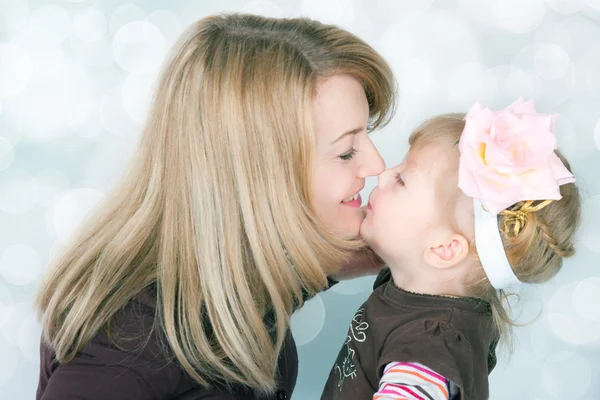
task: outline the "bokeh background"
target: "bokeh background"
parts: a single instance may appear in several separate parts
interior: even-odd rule
[[[491,376],[491,399],[600,399],[600,133],[600,0],[305,0],[301,1],[233,0],[206,1],[62,0],[0,0],[0,399],[32,399],[37,385],[39,325],[30,305],[43,273],[54,255],[84,216],[114,185],[135,147],[158,69],[177,35],[195,19],[217,12],[241,11],[279,17],[304,15],[341,26],[357,34],[385,55],[396,73],[402,95],[394,123],[372,136],[389,167],[399,162],[406,153],[408,133],[425,118],[441,112],[464,111],[477,99],[494,108],[503,108],[521,95],[535,100],[539,111],[560,113],[556,131],[560,147],[572,163],[585,199],[584,222],[578,238],[578,253],[552,282],[542,286],[524,288],[521,305],[516,308],[524,322],[535,321],[517,330],[517,352],[509,359],[505,356]],[[350,320],[357,307],[369,296],[373,277],[344,282],[311,300],[292,320],[300,356],[300,372],[294,399],[317,399],[345,335]],[[365,199],[376,182],[370,179],[363,194]]]

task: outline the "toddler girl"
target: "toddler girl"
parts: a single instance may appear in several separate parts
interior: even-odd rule
[[[505,110],[495,112],[479,104],[474,105],[466,115],[450,114],[436,117],[422,124],[409,138],[410,150],[401,164],[382,173],[377,186],[371,195],[360,233],[390,268],[382,270],[375,283],[375,290],[354,316],[347,337],[327,382],[321,399],[488,399],[488,376],[496,363],[495,349],[500,338],[509,334],[511,320],[503,305],[504,296],[523,282],[538,283],[546,281],[557,273],[564,259],[574,254],[573,237],[580,218],[580,197],[568,164],[556,149],[554,130],[556,115],[537,114],[533,102],[519,99]]]

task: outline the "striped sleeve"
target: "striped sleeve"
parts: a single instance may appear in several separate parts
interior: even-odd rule
[[[374,394],[373,400],[449,400],[449,381],[445,378],[429,368],[419,363],[399,362],[391,362],[386,365],[384,369],[384,373],[380,381],[378,392]]]

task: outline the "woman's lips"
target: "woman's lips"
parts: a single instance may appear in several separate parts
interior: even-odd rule
[[[346,202],[342,202],[341,204],[352,207],[353,208],[360,208],[360,207],[362,203],[362,199],[360,195],[361,194],[359,194],[356,199]]]

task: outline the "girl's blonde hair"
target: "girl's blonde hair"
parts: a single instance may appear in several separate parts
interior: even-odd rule
[[[276,19],[250,15],[209,16],[193,24],[181,37],[161,75],[137,153],[121,183],[76,236],[67,251],[58,260],[37,298],[37,307],[44,316],[44,335],[61,363],[69,362],[141,289],[156,288],[157,306],[155,326],[166,339],[168,347],[187,374],[207,388],[214,382],[241,384],[266,393],[274,390],[278,356],[289,325],[289,316],[302,302],[302,287],[311,295],[327,287],[327,277],[359,243],[332,236],[322,224],[311,206],[311,177],[316,142],[311,111],[318,81],[336,74],[348,74],[363,84],[370,110],[370,130],[387,124],[394,109],[395,82],[388,64],[368,45],[346,30],[307,19]],[[267,310],[275,317],[274,325],[264,323]]]
[[[522,283],[543,283],[555,276],[562,266],[563,259],[574,254],[574,235],[580,223],[581,213],[581,200],[578,188],[573,182],[560,186],[561,200],[552,202],[539,211],[527,213],[527,221],[524,228],[518,235],[510,234],[501,229],[501,235],[506,255],[515,274]],[[456,152],[456,168],[458,169],[459,148],[458,143],[465,125],[464,114],[453,113],[437,116],[421,124],[408,140],[412,151],[434,142],[449,152]],[[470,290],[470,295],[487,301],[491,304],[494,317],[495,327],[511,349],[511,327],[516,324],[511,318],[504,306],[511,294],[492,287],[482,267],[473,270],[465,283]],[[456,201],[462,192],[457,186],[455,196],[448,201],[450,206],[456,206]],[[556,154],[570,171],[570,164],[557,149]],[[504,227],[507,216],[500,213],[498,217],[499,226]],[[470,246],[471,255],[478,259],[475,248],[474,237]],[[520,202],[510,207],[511,210],[519,210],[526,202]],[[458,230],[456,222],[452,222],[454,229]]]

